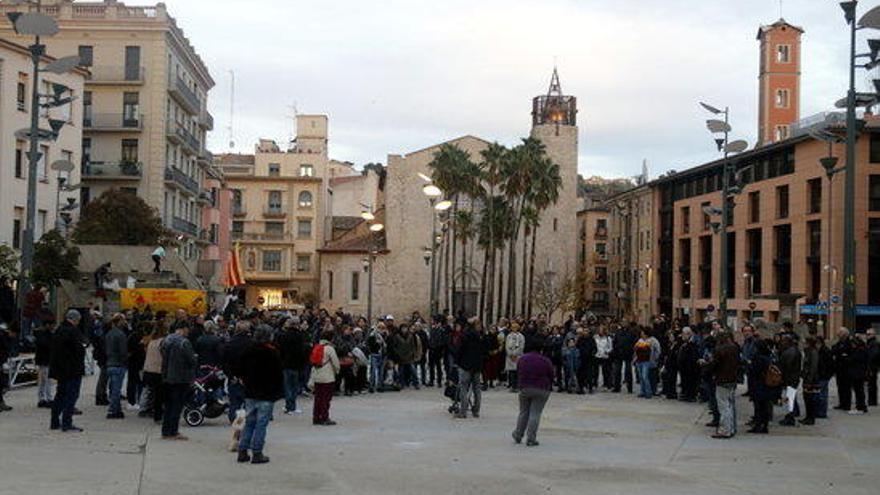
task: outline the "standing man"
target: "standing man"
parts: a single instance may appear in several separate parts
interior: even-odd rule
[[[163,246],[160,245],[151,253],[151,257],[154,264],[153,273],[161,273],[161,261],[166,257],[166,252]]]
[[[110,419],[124,419],[124,414],[121,408],[121,392],[128,365],[128,339],[123,329],[125,325],[125,317],[117,312],[112,318],[109,331],[105,335],[105,343],[106,363],[109,388],[109,405],[106,417]]]
[[[876,332],[873,327],[866,331],[867,342],[866,343],[868,358],[867,392],[868,398],[867,397],[868,406],[877,406],[878,402],[878,370],[880,370],[880,344],[878,344],[876,337]]]
[[[628,393],[633,393],[633,356],[635,345],[638,339],[638,334],[635,332],[634,323],[627,326],[623,326],[616,331],[612,338],[612,350],[610,355],[612,364],[612,382],[613,392],[617,393],[621,392],[622,386],[621,371],[623,374],[623,382],[625,382]]]
[[[838,393],[838,405],[834,407],[836,409],[848,412],[851,408],[852,402],[852,384],[850,376],[849,369],[851,359],[852,345],[848,329],[842,327],[837,333],[838,340],[832,347],[832,353],[834,357],[836,382]]]
[[[718,405],[719,417],[717,432],[711,436],[717,439],[728,439],[736,435],[736,406],[735,401],[736,397],[737,377],[739,362],[739,350],[729,332],[721,331],[716,335],[716,344],[711,359],[706,365],[707,370],[711,373],[714,380],[716,401]]]
[[[270,461],[263,453],[268,425],[271,419],[275,401],[285,396],[281,357],[278,351],[271,343],[271,331],[261,328],[255,332],[252,345],[241,355],[240,380],[244,383],[246,418],[238,448],[238,463],[249,462],[253,464],[262,464]]]
[[[0,368],[6,362],[9,357],[11,347],[14,336],[8,331],[8,327],[6,323],[0,321]],[[4,392],[7,386],[8,375],[0,369],[0,412],[6,412],[12,410],[12,407],[7,405],[4,399]]]
[[[193,350],[192,345],[188,338],[189,326],[179,325],[174,333],[163,339],[161,345],[163,373],[163,379],[166,386],[166,403],[164,413],[162,429],[162,438],[166,440],[189,440],[186,436],[179,434],[179,420],[187,397],[196,374],[197,358]]]
[[[370,331],[366,344],[366,348],[369,354],[369,377],[369,393],[382,392],[385,379],[386,332],[384,323],[380,322]]]
[[[293,319],[289,319],[284,325],[284,330],[277,339],[283,371],[283,386],[285,402],[284,413],[290,415],[303,413],[297,406],[296,401],[300,388],[300,374],[305,363],[304,354],[305,343],[303,333],[298,329],[298,324]]]
[[[435,315],[430,332],[428,342],[429,384],[432,386],[442,387],[449,343],[449,331],[445,326],[441,317]]]
[[[52,339],[56,322],[55,321],[54,315],[47,315],[42,321],[43,324],[35,330],[35,353],[34,362],[37,367],[38,373],[37,378],[38,408],[51,408],[53,398],[52,387],[52,381],[49,376],[49,368],[51,361],[51,353]],[[5,359],[0,351],[0,363],[5,362]]]
[[[524,434],[527,438],[526,446],[538,446],[539,443],[536,438],[542,412],[551,393],[554,379],[554,368],[552,362],[540,353],[540,346],[535,342],[531,342],[526,345],[525,354],[517,361],[517,373],[519,393],[519,413],[516,428],[512,434],[514,442],[520,444]]]
[[[83,316],[76,310],[72,309],[67,311],[65,319],[53,335],[50,363],[50,377],[57,380],[56,395],[52,405],[51,414],[50,429],[55,430],[60,429],[65,432],[79,432],[84,431],[71,422],[80,392],[81,381],[85,370],[84,361],[87,342],[78,327]]]
[[[224,372],[229,379],[227,386],[227,390],[229,402],[228,418],[230,423],[235,419],[236,411],[244,407],[244,389],[236,377],[241,374],[239,369],[240,363],[240,357],[251,344],[251,339],[249,334],[250,328],[250,324],[245,321],[240,321],[236,323],[234,333],[230,340],[223,348],[223,364]]]
[[[789,332],[781,334],[780,339],[781,351],[779,357],[779,367],[782,374],[784,390],[784,396],[787,409],[787,414],[779,424],[783,426],[796,426],[795,420],[796,416],[795,412],[797,405],[797,391],[800,384],[802,368],[802,356],[795,338],[795,334]]]
[[[461,338],[460,344],[457,350],[456,361],[459,377],[459,399],[460,409],[456,417],[464,419],[467,415],[470,394],[473,394],[473,402],[470,407],[474,418],[479,418],[481,399],[481,375],[486,357],[486,353],[484,341],[476,327],[476,320],[472,319],[467,325]],[[516,389],[517,384],[510,385]]]

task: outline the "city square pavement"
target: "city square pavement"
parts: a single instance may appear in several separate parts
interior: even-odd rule
[[[447,412],[448,402],[436,388],[334,399],[331,414],[340,424],[334,427],[312,427],[309,415],[311,400],[302,400],[303,416],[278,415],[270,427],[266,451],[272,462],[266,465],[239,465],[226,449],[231,431],[224,419],[209,420],[203,427],[181,429],[190,442],[160,441],[158,425],[131,415],[121,421],[104,420],[104,409],[93,405],[94,378],[87,379],[80,405],[85,413],[76,420],[87,431],[77,434],[48,431],[48,410],[36,409],[34,388],[14,390],[7,397],[15,411],[0,414],[0,494],[128,494],[149,495],[243,493],[268,494],[505,494],[570,493],[623,494],[876,494],[880,485],[880,413],[858,417],[836,414],[814,427],[773,428],[769,436],[740,435],[728,441],[709,439],[704,406],[660,399],[647,401],[625,394],[600,393],[592,396],[554,394],[548,404],[539,435],[540,447],[514,445],[510,436],[516,412],[515,395],[498,389],[486,393],[480,419],[454,420]],[[746,420],[749,403],[740,398],[740,423]]]

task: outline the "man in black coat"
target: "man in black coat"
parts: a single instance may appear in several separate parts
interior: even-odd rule
[[[481,375],[487,354],[485,343],[476,327],[480,322],[473,319],[466,326],[456,353],[456,363],[458,367],[459,383],[459,394],[460,408],[456,418],[466,418],[469,402],[469,395],[473,393],[473,402],[470,407],[474,418],[479,417],[481,401]]]
[[[14,336],[9,333],[8,326],[4,323],[0,322],[0,368],[4,362],[5,363],[10,356],[11,343],[14,337]],[[0,412],[5,412],[13,409],[12,407],[7,405],[3,397],[4,391],[7,385],[7,374],[0,369]]]
[[[597,381],[591,375],[595,367],[594,363],[597,346],[592,334],[584,329],[581,329],[578,333],[576,341],[579,356],[578,371],[577,369],[578,394],[583,394],[585,386],[590,394],[594,394],[594,389],[593,384]]]
[[[876,332],[872,327],[866,331],[867,340],[866,342],[868,358],[868,374],[867,378],[868,406],[877,406],[878,402],[878,370],[880,370],[880,344],[878,344],[876,337]]]
[[[866,381],[869,371],[869,363],[868,350],[865,342],[862,336],[855,336],[852,340],[852,345],[847,370],[855,397],[856,403],[856,408],[849,413],[852,414],[863,414],[868,412],[865,395],[866,389]]]
[[[780,338],[781,351],[779,357],[779,367],[782,374],[783,384],[787,394],[791,394],[795,397],[791,399],[788,412],[784,418],[779,424],[785,426],[795,426],[796,408],[797,400],[796,393],[800,384],[802,368],[802,355],[793,333],[783,333]]]
[[[622,326],[613,336],[613,346],[611,355],[612,363],[612,370],[613,392],[620,392],[622,387],[621,372],[623,372],[623,381],[625,382],[628,393],[633,393],[633,368],[632,364],[634,347],[638,339],[638,334],[634,327],[634,323],[629,326]]]
[[[269,458],[263,455],[266,433],[275,402],[284,396],[284,382],[281,355],[271,342],[271,330],[261,328],[255,332],[252,345],[241,354],[238,378],[244,385],[246,420],[241,436],[238,449],[238,462],[249,462],[256,464],[269,463]]]
[[[298,321],[289,320],[285,323],[283,332],[277,338],[277,346],[280,354],[283,370],[283,384],[285,403],[284,414],[299,414],[302,412],[297,408],[296,400],[300,390],[300,373],[304,369],[305,359],[305,334],[300,330]]]
[[[229,398],[228,418],[230,423],[235,419],[236,411],[244,406],[244,389],[236,377],[240,375],[240,357],[244,352],[252,343],[250,335],[250,323],[243,321],[239,321],[235,327],[234,333],[229,342],[223,347],[222,354],[224,372],[229,379],[227,386],[227,390]]]
[[[848,371],[852,346],[850,335],[847,329],[841,328],[837,334],[838,340],[832,347],[832,353],[834,357],[836,381],[838,392],[838,404],[835,409],[846,411],[851,410],[852,400],[852,385],[849,371]]]
[[[677,366],[681,379],[681,392],[679,399],[686,402],[695,402],[697,398],[697,394],[700,376],[700,370],[698,362],[700,357],[698,344],[695,342],[693,332],[690,327],[684,327],[681,334],[681,345],[679,348],[677,359]]]
[[[73,309],[68,311],[63,322],[55,332],[52,339],[50,365],[50,377],[57,381],[56,394],[52,405],[51,414],[50,429],[56,430],[80,432],[83,430],[72,423],[75,406],[79,396],[82,377],[84,373],[85,350],[87,343],[85,336],[79,331],[79,324],[82,318],[78,311]]]

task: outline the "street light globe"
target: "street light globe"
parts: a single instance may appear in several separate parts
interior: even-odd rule
[[[377,224],[372,224],[369,229],[373,232],[379,232],[383,230],[384,229],[384,225],[380,223],[375,223]]]
[[[440,188],[433,184],[427,184],[422,188],[424,194],[428,197],[433,199],[442,196],[443,192]]]
[[[361,214],[361,218],[367,221],[371,221],[375,219],[375,215],[371,212],[367,210],[364,210]]]
[[[435,205],[435,210],[440,211],[445,211],[452,207],[452,201],[448,200],[444,200],[439,202]]]

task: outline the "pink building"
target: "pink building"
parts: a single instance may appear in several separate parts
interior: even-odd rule
[[[202,229],[199,236],[199,241],[202,245],[202,254],[198,268],[198,275],[203,281],[206,288],[215,301],[221,301],[225,288],[225,268],[231,255],[231,222],[232,192],[226,185],[221,172],[212,166],[207,171],[204,182],[204,194],[206,203],[202,210]]]

